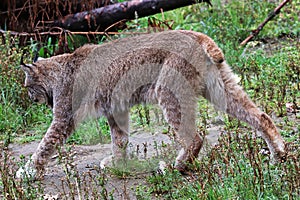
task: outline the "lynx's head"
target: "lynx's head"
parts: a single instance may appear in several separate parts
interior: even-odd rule
[[[43,65],[43,61],[38,61],[32,64],[26,64],[23,62],[23,58],[22,56],[20,66],[21,64],[21,69],[24,71],[26,76],[24,85],[27,89],[28,90],[28,94],[31,100],[38,103],[46,103],[49,107],[53,108],[53,99],[51,86],[47,83],[47,79],[49,78],[45,72],[42,65]]]

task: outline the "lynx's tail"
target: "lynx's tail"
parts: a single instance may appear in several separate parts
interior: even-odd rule
[[[203,49],[206,53],[210,59],[213,63],[217,64],[218,69],[219,68],[223,65],[220,64],[222,63],[226,60],[225,59],[224,55],[222,51],[211,38],[205,35],[200,33],[200,34],[198,37],[198,41],[203,48]]]
[[[227,107],[226,87],[229,82],[229,84],[238,85],[239,80],[238,76],[233,73],[228,65],[225,60],[225,57],[222,51],[212,39],[206,35],[201,33],[197,33],[197,42],[201,45],[209,60],[207,68],[206,81],[206,85],[205,96],[217,109],[226,113]]]
[[[198,37],[198,42],[203,48],[207,56],[211,62],[208,62],[206,80],[206,85],[205,96],[217,109],[221,111],[226,112],[227,108],[228,100],[227,96],[228,88],[234,87],[238,87],[239,77],[233,73],[229,65],[226,63],[224,55],[222,51],[211,38],[205,35],[200,33]]]
[[[182,31],[179,31],[187,35],[188,35],[193,38],[200,44],[207,55],[213,63],[217,64],[218,67],[220,67],[223,65],[219,65],[225,61],[225,59],[224,55],[222,51],[212,39],[206,35],[202,33],[191,31],[180,30]]]

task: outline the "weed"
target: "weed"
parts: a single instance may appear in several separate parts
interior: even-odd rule
[[[286,162],[277,164],[271,164],[266,144],[248,127],[243,123],[228,117],[222,117],[225,125],[218,144],[209,151],[199,161],[195,161],[192,166],[193,172],[184,176],[180,175],[176,170],[168,169],[161,175],[151,173],[159,161],[163,158],[172,166],[176,150],[172,145],[155,142],[154,147],[154,158],[149,158],[142,160],[137,160],[138,155],[133,155],[131,161],[121,168],[113,167],[105,171],[96,166],[88,166],[83,169],[76,165],[76,154],[70,149],[59,153],[60,166],[64,169],[60,184],[56,186],[62,199],[70,199],[78,197],[82,199],[113,199],[116,193],[128,193],[126,189],[117,188],[114,182],[119,183],[117,179],[122,179],[126,186],[126,181],[142,177],[143,182],[133,187],[137,199],[297,199],[300,195],[299,168],[300,164],[299,109],[300,86],[299,81],[299,53],[300,49],[299,40],[300,27],[299,22],[299,0],[293,1],[285,6],[280,15],[266,25],[255,41],[244,48],[239,47],[239,43],[257,26],[276,5],[280,1],[246,1],[214,1],[212,9],[200,4],[156,15],[150,21],[154,22],[161,28],[168,28],[160,23],[165,21],[175,29],[193,30],[205,33],[214,39],[223,50],[228,62],[239,76],[241,83],[251,98],[266,112],[272,115],[288,145],[290,151]],[[1,149],[0,176],[0,197],[6,199],[43,199],[46,187],[39,182],[21,181],[15,180],[15,170],[20,166],[24,166],[24,158],[17,161],[8,148],[9,144],[14,141],[27,142],[40,138],[49,126],[51,119],[51,111],[44,106],[32,104],[27,97],[26,91],[22,86],[24,79],[24,75],[18,67],[23,48],[18,48],[18,40],[8,38],[4,45],[0,45],[0,85],[1,89],[0,102],[0,143]],[[109,141],[109,128],[105,118],[84,123],[68,141],[68,144],[92,144]],[[133,108],[131,122],[133,128],[140,127],[152,132],[158,130],[172,135],[173,131],[162,122],[162,113],[152,106],[139,106]],[[212,121],[219,115],[202,98],[199,102],[198,115],[199,119],[197,123],[199,131],[207,135],[206,127],[213,126]],[[45,57],[53,55],[58,42],[48,39],[39,51],[40,55]],[[147,28],[149,20],[145,18],[136,20],[128,25],[135,30],[142,31]],[[86,42],[86,38],[67,38],[68,42],[76,45]],[[31,54],[38,49],[36,43],[32,42],[31,47],[24,49]],[[144,154],[142,143],[136,151]],[[292,111],[287,110],[286,104],[291,105]],[[97,43],[102,43],[103,38]],[[71,50],[76,47],[70,46]]]
[[[1,179],[0,186],[3,190],[1,190],[0,195],[1,198],[10,199],[18,199],[22,200],[31,199],[42,199],[40,194],[43,194],[43,189],[40,182],[38,181],[37,181],[33,183],[30,178],[31,177],[26,177],[25,176],[23,180],[18,180],[14,178],[15,176],[15,171],[16,167],[24,167],[25,163],[24,161],[26,157],[22,157],[20,162],[16,162],[12,157],[11,154],[6,147],[1,146],[1,149],[2,153],[0,157],[1,164],[0,165],[0,175]]]
[[[266,113],[270,113],[275,110],[277,116],[282,117],[286,115],[286,108],[285,106],[287,102],[293,102],[296,108],[297,106],[297,98],[299,98],[299,91],[295,90],[295,86],[297,87],[298,82],[300,78],[299,73],[299,67],[294,67],[299,65],[299,58],[293,54],[300,50],[296,45],[295,47],[290,47],[282,48],[281,52],[276,52],[273,56],[267,57],[265,53],[261,51],[257,51],[247,57],[240,69],[239,69],[244,76],[242,79],[243,84],[245,87],[255,99],[258,99],[261,103],[263,109]],[[273,88],[270,90],[264,90],[267,88]]]
[[[101,144],[110,142],[110,139],[109,126],[106,119],[102,117],[98,120],[94,120],[92,119],[88,120],[79,126],[79,127],[75,132],[75,133],[71,135],[68,139],[67,143],[72,144],[89,144],[91,145],[101,143]]]
[[[12,47],[9,39],[4,45],[0,45],[0,85],[1,89],[0,102],[0,131],[1,133],[0,138],[8,143],[12,141],[16,136],[19,136],[25,132],[27,127],[33,128],[34,127],[38,128],[37,123],[45,122],[49,123],[51,115],[45,106],[41,106],[33,105],[27,96],[27,92],[24,87],[22,87],[25,78],[24,73],[20,70],[19,63],[21,56],[22,50],[16,47]]]

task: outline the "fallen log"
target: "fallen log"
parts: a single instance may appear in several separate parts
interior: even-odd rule
[[[68,15],[58,20],[54,21],[53,26],[57,26],[71,31],[103,31],[112,25],[124,20],[130,20],[151,15],[158,13],[162,11],[167,11],[178,8],[198,3],[205,2],[211,5],[209,0],[133,0],[125,2],[118,3],[95,9],[74,14]]]

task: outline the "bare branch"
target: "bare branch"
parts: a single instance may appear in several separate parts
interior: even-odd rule
[[[251,35],[250,35],[239,45],[243,46],[249,42],[252,38],[259,34],[259,33],[267,23],[268,22],[272,19],[278,14],[279,14],[282,7],[287,4],[290,0],[284,0],[283,2],[270,13],[269,14],[267,18],[258,26],[258,28],[252,31]]]
[[[130,1],[114,4],[88,11],[68,15],[61,19],[54,22],[53,25],[58,26],[71,31],[85,31],[106,30],[110,26],[122,20],[131,20],[137,17],[143,17],[155,14],[161,12],[161,10],[166,11],[190,5],[197,3],[205,2],[210,4],[210,0],[133,0]]]

